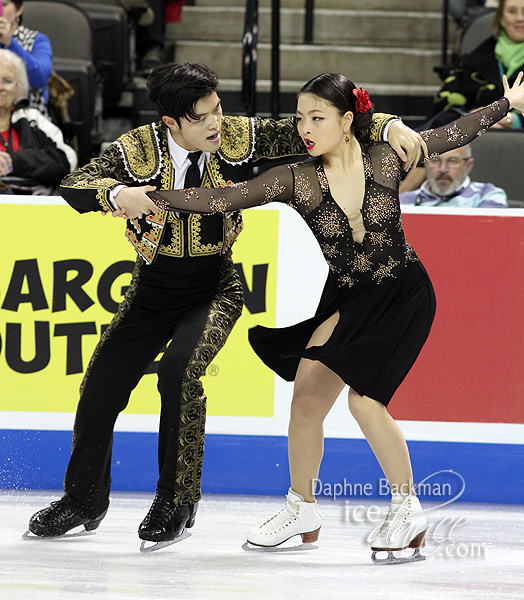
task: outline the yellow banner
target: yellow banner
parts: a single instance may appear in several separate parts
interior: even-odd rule
[[[108,324],[129,283],[136,255],[124,236],[124,222],[92,213],[81,215],[64,205],[18,205],[0,204],[4,233],[5,252],[0,274],[0,411],[27,411],[75,412],[78,399],[78,390],[86,367],[104,326]],[[257,324],[275,326],[276,272],[278,245],[278,211],[244,211],[245,229],[234,247],[233,258],[247,285],[246,306],[227,343],[209,367],[203,382],[208,401],[208,414],[220,416],[273,416],[274,376],[255,355],[247,341],[247,330]],[[160,406],[156,373],[144,376],[132,395],[126,412],[138,414],[156,414]]]

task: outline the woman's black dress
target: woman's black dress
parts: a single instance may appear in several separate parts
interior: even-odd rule
[[[401,166],[399,159],[387,143],[366,147],[361,145],[365,179],[365,192],[358,222],[366,231],[359,244],[355,241],[348,217],[332,198],[321,158],[274,168],[254,179],[228,188],[182,190],[154,192],[149,195],[162,207],[193,212],[213,212],[251,207],[274,201],[286,202],[301,214],[317,240],[330,270],[315,316],[289,327],[277,329],[258,327],[251,330],[249,337],[254,350],[268,366],[286,380],[294,380],[300,358],[319,360],[336,373],[359,394],[368,396],[386,405],[411,368],[428,336],[435,313],[435,296],[431,282],[422,264],[404,236],[398,194]],[[485,131],[492,124],[505,116],[509,107],[507,99],[503,98],[489,106],[440,128],[422,132],[432,157],[466,144]],[[315,329],[337,310],[341,315],[329,340],[321,346],[306,347]]]

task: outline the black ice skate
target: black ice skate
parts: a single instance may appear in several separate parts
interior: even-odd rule
[[[97,529],[107,512],[107,508],[96,517],[90,515],[76,502],[71,497],[66,494],[59,500],[51,503],[51,506],[39,511],[32,516],[29,523],[29,531],[35,535],[41,537],[57,537],[62,536],[72,529],[83,525],[85,530],[81,533],[92,532]]]
[[[155,551],[183,540],[191,535],[185,529],[190,528],[194,525],[198,502],[194,504],[178,506],[158,493],[157,493],[150,509],[147,515],[140,525],[138,531],[139,538],[143,540],[139,550],[142,552],[148,552]],[[147,541],[154,542],[153,546],[146,546]]]

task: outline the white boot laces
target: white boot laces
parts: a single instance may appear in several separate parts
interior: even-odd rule
[[[400,528],[410,515],[411,509],[411,501],[407,499],[400,503],[391,503],[385,520],[379,532],[379,536],[388,529],[394,531]]]
[[[297,518],[299,511],[299,505],[288,498],[285,506],[280,511],[270,518],[260,526],[260,529],[280,529],[284,525]]]

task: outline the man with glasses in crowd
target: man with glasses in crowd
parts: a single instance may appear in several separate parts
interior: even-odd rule
[[[400,194],[400,201],[402,205],[480,208],[507,208],[507,196],[504,190],[491,184],[472,181],[469,176],[474,164],[470,146],[468,145],[448,152],[425,162],[426,179],[419,189]]]

